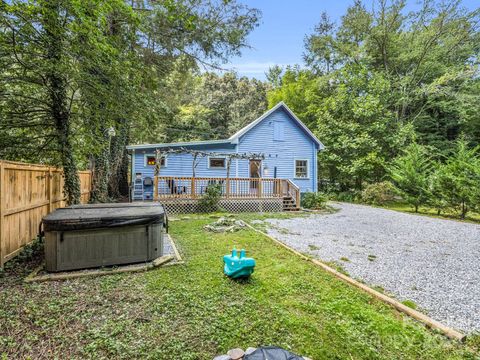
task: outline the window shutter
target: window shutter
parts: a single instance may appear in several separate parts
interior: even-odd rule
[[[274,121],[274,140],[277,141],[284,141],[284,123],[280,121]]]

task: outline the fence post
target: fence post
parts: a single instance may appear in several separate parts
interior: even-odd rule
[[[262,197],[262,178],[258,178],[258,186],[257,188],[258,194],[257,193],[258,197]]]
[[[158,201],[159,199],[159,191],[158,187],[159,181],[158,176],[154,176],[154,201]]]
[[[0,268],[3,268],[4,260],[4,239],[5,237],[4,232],[5,234],[4,227],[4,208],[5,204],[4,195],[5,191],[4,186],[4,164],[1,160],[0,163]]]
[[[53,198],[52,200],[52,195],[53,183],[52,185],[53,179],[52,172],[50,167],[48,167],[48,182],[47,184],[48,188],[48,192],[47,194],[49,203],[48,204],[48,213],[52,212],[52,204]]]

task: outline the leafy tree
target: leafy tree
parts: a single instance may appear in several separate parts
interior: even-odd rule
[[[279,88],[282,84],[282,77],[283,69],[282,67],[278,65],[273,65],[275,66],[270,67],[266,73],[265,73],[267,84],[268,84],[274,89]]]
[[[259,80],[243,77],[239,78],[236,73],[230,72],[220,75],[208,72],[199,76],[187,93],[187,99],[179,106],[179,110],[174,117],[172,126],[174,131],[170,138],[174,140],[188,140],[222,138],[226,138],[265,112],[267,108],[266,85]]]
[[[415,212],[418,212],[419,206],[426,204],[429,200],[431,196],[430,189],[430,175],[432,171],[432,162],[427,148],[415,143],[411,143],[400,156],[395,159],[388,167],[388,171],[393,183],[404,200],[415,208]]]
[[[321,19],[315,28],[314,34],[306,37],[304,42],[306,50],[304,57],[305,63],[315,71],[321,74],[327,74],[334,70],[340,62],[340,59],[338,53],[335,49],[337,43],[334,38],[335,24],[330,19],[327,13],[323,12],[321,15]]]
[[[281,100],[286,102],[327,146],[319,157],[319,175],[341,191],[361,188],[363,183],[377,182],[385,175],[384,166],[400,153],[401,149],[415,138],[419,143],[436,149],[435,154],[446,155],[454,145],[457,138],[464,134],[474,144],[478,144],[478,111],[474,111],[480,95],[478,71],[478,56],[480,8],[469,12],[457,1],[447,3],[439,1],[424,2],[419,10],[407,12],[404,1],[378,1],[367,7],[364,2],[356,1],[347,9],[339,24],[333,24],[325,13],[314,31],[305,38],[305,56],[307,69],[287,68],[278,87],[272,87],[268,95],[270,105]]]
[[[8,4],[2,1],[1,21],[3,29],[0,40],[3,67],[1,74],[2,98],[3,106],[0,116],[1,127],[7,130],[14,143],[5,144],[7,148],[22,143],[21,137],[25,136],[25,141],[31,144],[25,148],[38,152],[48,148],[54,156],[52,160],[63,166],[65,179],[64,191],[68,203],[77,203],[80,199],[80,190],[72,131],[74,119],[74,104],[78,89],[79,73],[74,55],[79,47],[80,38],[77,34],[91,32],[91,23],[81,21],[88,17],[89,10],[97,14],[98,6],[88,10],[79,3],[60,0],[33,2],[14,1]],[[9,157],[16,157],[15,150],[8,150]],[[22,158],[27,158],[28,154],[24,153]]]
[[[108,193],[118,196],[118,188],[126,189],[127,168],[125,145],[129,142],[136,142],[138,134],[149,133],[159,139],[168,137],[165,130],[175,116],[179,104],[164,89],[172,86],[171,77],[181,79],[183,74],[198,70],[198,66],[215,67],[233,55],[239,55],[241,49],[246,46],[245,37],[258,24],[259,12],[235,1],[188,0],[132,2],[117,0],[107,2],[90,0],[80,2],[69,0],[41,1],[32,0],[0,2],[0,65],[0,156],[17,160],[35,160],[64,166],[67,202],[79,202],[78,165],[92,163],[94,168],[94,200],[103,201],[108,200]],[[113,138],[110,129],[116,130]],[[117,181],[120,175],[123,182]]]
[[[469,148],[465,140],[462,139],[457,142],[457,147],[451,156],[447,158],[445,163],[439,165],[435,173],[435,180],[434,187],[439,201],[459,212],[462,219],[466,216],[467,212],[477,206],[480,199],[480,160],[478,156],[478,148]]]
[[[323,78],[316,79],[310,71],[302,70],[298,67],[287,66],[280,81],[281,86],[273,87],[268,94],[268,103],[270,107],[275,106],[278,102],[283,101],[293,110],[310,129],[315,129],[317,119],[314,113],[316,105],[314,103],[320,95],[320,91],[324,96],[328,96],[328,92],[322,93],[329,89],[324,86]]]
[[[288,69],[283,79],[282,87],[269,93],[269,101],[270,105],[282,99],[317,136],[325,144],[325,149],[319,155],[318,169],[322,179],[327,179],[331,185],[342,192],[353,188],[361,189],[362,183],[380,181],[384,174],[384,166],[388,160],[396,155],[400,150],[413,136],[412,126],[395,121],[395,116],[388,108],[391,84],[382,74],[370,73],[366,67],[358,65],[349,65],[327,77],[313,77],[308,71]]]

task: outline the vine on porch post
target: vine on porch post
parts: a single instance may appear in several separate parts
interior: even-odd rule
[[[154,201],[158,201],[159,195],[158,184],[159,186],[158,179],[160,172],[161,164],[162,154],[159,148],[156,151],[155,161],[154,180]]]
[[[227,158],[227,167],[226,184],[226,197],[228,198],[230,194],[230,170],[232,158],[233,157],[229,156]]]

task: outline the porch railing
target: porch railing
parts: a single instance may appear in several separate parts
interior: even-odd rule
[[[285,192],[288,188],[283,179],[251,178],[232,178],[186,177],[159,176],[154,178],[154,189],[158,189],[154,193],[154,198],[158,200],[163,198],[199,198],[205,194],[209,186],[219,186],[222,198],[268,198],[285,196]]]
[[[300,208],[301,195],[299,187],[291,181],[287,179],[283,181],[283,196],[287,196],[292,198],[295,202],[296,208]]]

